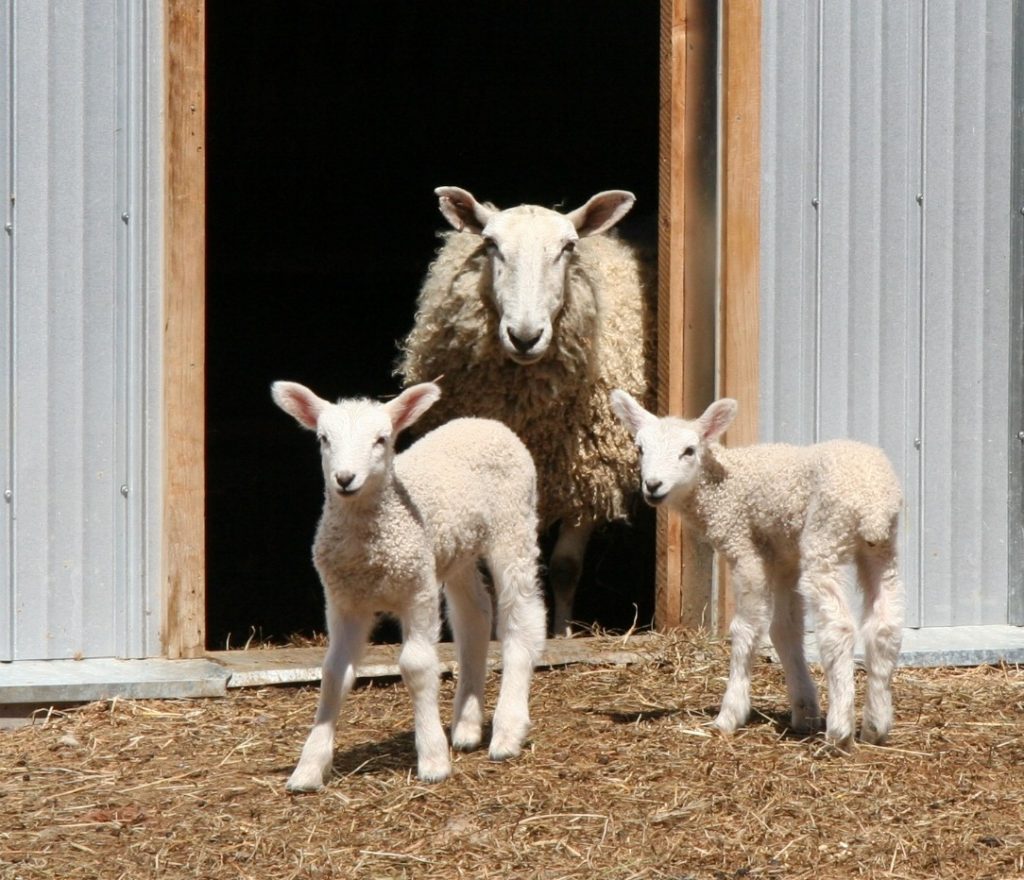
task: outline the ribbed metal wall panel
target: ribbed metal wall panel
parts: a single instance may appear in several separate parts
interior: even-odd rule
[[[8,1],[0,4],[8,61],[3,93],[10,225],[2,274],[6,280],[3,335],[8,365],[5,435],[9,502],[4,505],[5,567],[2,659],[119,656],[139,656],[152,652],[154,627],[148,617],[153,588],[144,572],[147,536],[145,424],[147,320],[152,320],[147,291],[142,171],[146,166],[145,7],[130,0],[91,0],[87,3]]]
[[[762,438],[802,443],[846,435],[884,446],[903,479],[906,500],[901,547],[910,626],[1008,623],[1008,598],[1021,575],[1008,569],[1008,541],[1014,513],[1007,500],[1009,456],[1019,420],[1020,400],[1008,408],[1011,365],[1009,243],[1010,137],[1013,3],[1003,0],[966,4],[943,0],[897,3],[880,0],[765,3],[762,136]]]

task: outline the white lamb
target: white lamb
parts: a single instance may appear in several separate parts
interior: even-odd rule
[[[407,385],[443,377],[459,394],[443,401],[426,419],[434,423],[458,416],[492,417],[508,424],[531,450],[539,472],[539,517],[542,530],[559,523],[559,536],[548,567],[554,598],[554,633],[566,633],[587,543],[595,525],[624,518],[635,486],[636,453],[628,435],[609,410],[608,392],[622,386],[643,400],[649,395],[653,371],[653,265],[634,248],[607,232],[632,208],[634,196],[624,191],[602,191],[568,214],[533,205],[522,205],[504,210],[477,202],[471,193],[456,187],[437,188],[441,212],[452,226],[422,285],[413,329],[405,340],[398,370]]]
[[[429,382],[411,387],[387,404],[352,399],[332,404],[295,382],[275,382],[271,391],[276,403],[319,438],[325,483],[325,501],[313,548],[314,563],[324,587],[329,640],[315,722],[287,786],[292,792],[320,789],[331,771],[336,720],[378,612],[394,613],[402,624],[403,642],[398,665],[413,698],[419,779],[434,783],[450,776],[449,750],[438,710],[439,668],[436,649],[440,628],[440,586],[442,581],[460,665],[452,721],[452,745],[461,751],[476,748],[481,741],[486,656],[491,628],[491,601],[478,576],[477,559],[486,560],[494,581],[503,667],[489,753],[494,761],[518,756],[529,728],[528,695],[532,672],[545,637],[545,612],[537,580],[536,481],[532,459],[523,444],[503,424],[483,419],[458,419],[435,430],[396,456],[394,440],[441,396],[439,388]]]
[[[807,669],[803,646],[805,601],[811,610],[829,695],[826,731],[828,739],[843,751],[851,748],[855,731],[854,688],[854,649],[856,625],[844,595],[841,566],[855,562],[864,605],[862,625],[867,681],[861,739],[870,743],[883,743],[892,725],[891,681],[902,638],[903,589],[897,568],[896,542],[901,490],[891,464],[879,448],[841,439],[804,447],[770,443],[730,449],[715,443],[736,416],[737,403],[727,398],[713,403],[697,421],[654,417],[625,392],[617,389],[610,397],[614,411],[633,434],[640,452],[642,492],[650,505],[667,502],[680,511],[690,526],[726,557],[732,570],[737,609],[731,626],[732,656],[728,685],[715,725],[730,734],[747,721],[750,710],[750,672],[754,652],[770,619],[769,633],[785,673],[794,731],[812,730],[821,723],[817,693]]]

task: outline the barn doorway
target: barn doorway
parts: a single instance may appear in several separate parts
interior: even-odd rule
[[[622,229],[627,236],[654,235],[658,197],[659,4],[563,0],[549,4],[361,4],[207,0],[207,647],[239,646],[251,636],[275,641],[323,630],[322,596],[308,552],[321,503],[321,480],[312,441],[271,404],[268,388],[274,379],[300,380],[326,397],[391,394],[399,387],[392,374],[397,342],[411,326],[415,296],[443,225],[432,190],[440,184],[460,185],[501,206],[524,202],[574,207],[602,188],[631,189],[639,202]],[[652,622],[654,583],[653,517],[641,510],[634,527],[611,529],[592,543],[575,615],[613,629]]]

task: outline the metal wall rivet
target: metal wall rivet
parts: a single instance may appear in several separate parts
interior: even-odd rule
[[[922,445],[922,441],[921,438],[915,438],[913,442],[914,448],[916,449],[920,449]]]
[[[820,203],[818,198],[814,197],[813,199],[812,197],[811,203],[814,208],[818,208]]]
[[[924,198],[924,197],[923,193],[918,193],[916,197],[916,200],[919,205],[923,204]]]
[[[129,215],[130,216],[128,212],[124,212],[121,214],[121,218],[124,223],[128,223],[129,219]]]
[[[13,231],[13,224],[9,222],[5,224],[4,228],[8,235],[10,235]]]
[[[5,501],[9,502],[13,499],[13,494],[12,489],[8,488],[4,490],[3,496]]]
[[[122,496],[127,497],[129,493],[128,485],[122,485],[120,488],[120,492]]]

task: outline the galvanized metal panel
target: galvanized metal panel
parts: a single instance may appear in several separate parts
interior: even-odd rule
[[[10,609],[7,644],[0,645],[5,659],[142,655],[151,651],[154,626],[147,618],[153,590],[140,565],[147,539],[142,447],[145,430],[147,299],[144,238],[130,223],[141,194],[140,176],[147,164],[142,124],[147,114],[144,51],[146,8],[125,0],[98,0],[89,4],[8,2],[2,6],[11,50],[4,116],[8,119],[13,233],[6,259],[11,404],[8,409],[12,500],[6,507],[10,561],[4,599]]]
[[[848,435],[884,446],[902,477],[907,501],[903,522],[902,566],[908,589],[908,623],[913,626],[1006,623],[1009,585],[1007,491],[1008,449],[1007,390],[1010,373],[1008,214],[1012,8],[1010,0],[982,4],[857,2],[811,0],[765,6],[764,47],[762,266],[762,426],[764,439],[797,443]]]
[[[1009,404],[1011,444],[1008,509],[1010,525],[1010,543],[1009,566],[1010,574],[1009,619],[1012,624],[1024,625],[1024,1],[1014,0],[1014,41],[1012,112],[1011,120],[1012,132],[1010,213],[1011,219],[1010,328],[1011,342]],[[1012,444],[1015,429],[1017,444]]]
[[[13,191],[13,114],[12,89],[13,29],[11,25],[12,11],[10,7],[0,7],[0,47],[4,48],[0,65],[0,146],[3,156],[0,166],[0,192],[3,198],[3,233],[0,237],[0,660],[12,657],[15,634],[15,606],[13,589],[15,562],[11,500],[15,451],[13,428],[14,377],[12,340],[13,332],[13,296],[14,284],[12,250],[13,210],[10,195]]]

